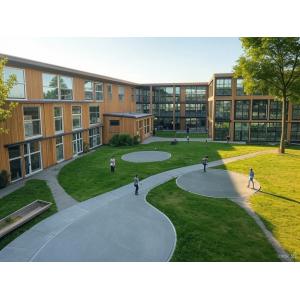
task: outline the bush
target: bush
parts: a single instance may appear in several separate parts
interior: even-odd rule
[[[133,144],[136,145],[140,143],[140,137],[137,135],[133,137]]]
[[[83,144],[83,152],[85,153],[89,152],[90,148],[89,149],[89,144],[85,142]]]
[[[6,170],[2,170],[1,172],[0,170],[0,188],[3,188],[7,186],[9,181],[9,174]]]
[[[113,136],[110,141],[109,144],[116,147],[121,146],[129,146],[133,145],[133,138],[128,134],[117,134]]]

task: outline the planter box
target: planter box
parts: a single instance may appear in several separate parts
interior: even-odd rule
[[[35,200],[35,201],[25,206],[0,220],[0,238],[27,222],[48,209],[52,204],[52,203],[40,200]]]

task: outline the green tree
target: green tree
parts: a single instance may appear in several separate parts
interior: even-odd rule
[[[271,38],[267,37],[257,38],[259,37],[253,37],[249,38],[240,38],[244,54],[237,60],[237,63],[234,67],[234,73],[236,78],[242,77],[244,81],[244,89],[247,94],[253,94],[258,91],[268,94],[281,101],[282,101],[282,128],[279,152],[285,154],[286,128],[286,110],[288,102],[295,102],[300,100],[300,38],[296,37],[284,37],[280,38],[274,37]]]
[[[7,59],[3,58],[4,59],[0,59],[0,134],[3,133],[7,133],[7,130],[4,129],[3,124],[4,121],[11,117],[12,113],[14,109],[17,105],[17,103],[12,102],[8,102],[7,99],[10,91],[13,87],[15,85],[16,81],[17,80],[15,75],[11,75],[7,80],[4,77],[4,68],[7,62]]]

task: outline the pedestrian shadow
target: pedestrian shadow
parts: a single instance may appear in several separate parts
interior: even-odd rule
[[[298,201],[294,199],[289,198],[284,196],[275,194],[261,190],[260,190],[257,192],[264,194],[276,197],[277,198],[285,200],[291,202],[295,203],[299,205],[300,205],[300,201]]]

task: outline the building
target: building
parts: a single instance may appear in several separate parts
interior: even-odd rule
[[[0,55],[0,57],[8,57],[8,62],[3,79],[14,73],[17,78],[17,83],[10,93],[9,100],[19,103],[11,118],[2,124],[10,133],[0,135],[0,170],[8,170],[12,181],[29,176],[43,169],[78,155],[86,149],[92,149],[108,142],[114,134],[127,133],[133,136],[138,135],[142,140],[152,134],[153,126],[158,129],[184,130],[188,128],[192,131],[208,132],[209,137],[215,140],[224,140],[229,136],[231,140],[259,143],[264,142],[278,142],[281,134],[281,103],[271,97],[258,94],[245,96],[242,79],[234,79],[232,74],[215,74],[209,82],[185,83],[177,83],[139,84],[123,80],[6,55]],[[289,142],[300,142],[300,105],[289,105],[287,112],[287,138]]]

